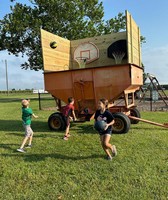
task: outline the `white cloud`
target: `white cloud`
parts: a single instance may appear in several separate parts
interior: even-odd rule
[[[150,73],[156,76],[156,77],[161,84],[168,84],[168,44],[167,46],[152,48],[146,48],[142,50],[142,59],[143,63],[145,66],[145,71],[146,73]]]

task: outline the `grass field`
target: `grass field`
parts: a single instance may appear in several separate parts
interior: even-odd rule
[[[93,129],[92,122],[73,124],[71,128],[72,137],[67,141],[62,140],[63,132],[52,132],[48,129],[47,120],[52,111],[38,111],[38,101],[34,99],[31,102],[31,106],[35,114],[39,115],[39,119],[33,119],[32,127],[35,133],[33,141],[33,148],[28,150],[23,154],[16,151],[23,139],[23,131],[21,119],[21,111],[20,96],[13,98],[0,97],[0,189],[0,199],[7,200],[55,200],[59,199],[70,200],[128,200],[168,200],[168,129],[166,129],[148,124],[140,123],[136,125],[132,125],[128,134],[113,135],[111,142],[116,145],[119,154],[111,161],[107,161],[99,142],[99,137]],[[141,112],[142,118],[162,123],[168,122],[167,112]]]

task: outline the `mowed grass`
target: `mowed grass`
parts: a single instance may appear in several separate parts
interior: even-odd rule
[[[98,135],[93,129],[93,122],[72,124],[71,131],[71,137],[67,142],[62,139],[64,132],[53,132],[48,129],[47,123],[48,117],[53,111],[38,111],[38,100],[31,100],[31,109],[40,117],[37,119],[33,119],[32,126],[34,131],[33,148],[28,150],[25,154],[20,153],[15,150],[20,146],[24,135],[21,119],[21,107],[20,100],[11,101],[11,97],[9,101],[0,101],[0,189],[0,199],[7,200],[18,200],[22,199],[29,200],[54,200],[58,199],[71,200],[128,200],[168,200],[168,129],[144,123],[140,123],[136,125],[132,125],[129,133],[119,135],[115,134],[112,136],[111,143],[116,145],[119,154],[111,161],[105,160],[105,154],[101,148]],[[161,123],[168,122],[167,112],[141,112],[143,118]]]

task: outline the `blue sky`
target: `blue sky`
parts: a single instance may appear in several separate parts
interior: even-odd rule
[[[120,12],[125,12],[125,9],[129,11],[140,28],[142,34],[146,39],[146,44],[142,44],[142,61],[145,66],[145,72],[153,74],[157,77],[160,83],[164,84],[168,84],[168,38],[167,34],[168,30],[168,21],[167,23],[168,15],[167,9],[168,7],[168,0],[139,0],[103,0],[104,9],[105,15],[105,19],[109,19],[114,17]],[[16,89],[22,89],[29,88],[40,89],[44,88],[43,77],[42,71],[37,72],[29,70],[23,70],[20,68],[20,64],[23,63],[24,59],[16,57],[12,55],[9,56],[6,51],[0,51],[0,90],[6,90],[5,68],[5,64],[4,60],[6,59],[8,64],[8,71],[9,89],[15,88]],[[1,0],[0,5],[0,19],[2,19],[4,15],[10,12],[10,0]],[[30,0],[20,0],[21,3],[28,3]]]

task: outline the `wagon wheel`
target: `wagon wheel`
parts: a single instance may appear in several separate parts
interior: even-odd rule
[[[130,121],[129,119],[125,114],[121,113],[117,113],[113,114],[113,115],[115,119],[115,122],[112,127],[113,132],[118,134],[123,133],[127,133],[129,131],[130,127]]]
[[[48,125],[51,130],[59,131],[61,130],[65,130],[65,122],[61,114],[59,113],[53,113],[53,115],[52,113],[48,119]]]
[[[139,110],[135,108],[134,108],[130,110],[130,116],[132,116],[136,117],[141,118],[141,116]],[[131,119],[130,118],[131,124],[138,124],[139,122],[139,120]]]

